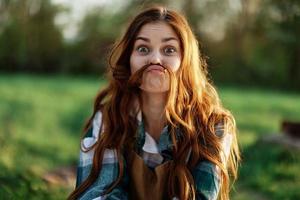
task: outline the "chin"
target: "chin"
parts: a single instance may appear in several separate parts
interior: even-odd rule
[[[143,75],[142,85],[141,83],[140,89],[144,91],[144,92],[155,93],[165,93],[169,91],[169,81],[168,77],[167,77],[163,75],[157,75],[153,76],[151,73],[147,73],[144,77]]]

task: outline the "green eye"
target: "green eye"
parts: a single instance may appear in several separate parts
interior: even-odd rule
[[[137,51],[141,53],[145,53],[144,54],[149,52],[149,49],[148,48],[144,46],[141,46],[137,48]]]
[[[176,52],[176,49],[173,47],[167,47],[164,49],[164,53],[167,54],[172,54]]]

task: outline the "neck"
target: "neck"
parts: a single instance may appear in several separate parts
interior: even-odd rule
[[[150,93],[142,92],[142,99],[143,103],[142,108],[144,119],[145,125],[145,129],[157,142],[159,138],[163,128],[164,128],[166,120],[165,113],[165,108],[167,97],[167,93]]]

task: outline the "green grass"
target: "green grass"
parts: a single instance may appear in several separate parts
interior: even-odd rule
[[[220,88],[220,95],[225,106],[230,109],[236,118],[237,124],[239,130],[238,135],[242,153],[242,161],[240,169],[240,176],[237,182],[237,190],[233,192],[235,199],[270,199],[274,200],[285,199],[300,199],[300,173],[299,169],[300,161],[300,151],[298,150],[284,148],[278,145],[262,142],[261,138],[268,134],[280,134],[280,124],[283,119],[287,119],[293,121],[300,121],[300,94],[275,91],[258,89],[236,88]]]
[[[10,197],[13,199],[65,199],[66,195],[70,190],[70,188],[50,188],[39,178],[47,171],[53,169],[58,166],[63,166],[76,163],[79,148],[78,141],[83,122],[90,113],[92,108],[92,100],[102,80],[59,77],[55,78],[18,75],[14,76],[0,76],[0,144],[1,148],[0,159],[0,199],[6,199]]]
[[[50,187],[40,179],[44,173],[59,166],[76,165],[79,150],[78,141],[83,123],[91,112],[95,95],[99,87],[105,83],[99,78],[50,77],[46,76],[41,77],[29,75],[0,75],[0,199],[65,199],[68,193],[72,190],[72,186],[60,187]],[[218,90],[225,106],[230,109],[236,118],[239,131],[239,140],[241,147],[243,160],[240,170],[240,176],[236,184],[233,194],[233,200],[264,199],[300,199],[300,173],[299,169],[300,163],[300,156],[299,152],[283,148],[277,145],[264,143],[259,139],[265,134],[277,134],[280,130],[280,123],[282,119],[300,120],[300,94],[249,88],[220,87]]]

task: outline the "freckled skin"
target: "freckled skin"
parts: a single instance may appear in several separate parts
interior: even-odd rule
[[[168,68],[174,72],[178,70],[181,64],[181,54],[180,41],[177,35],[171,27],[167,24],[163,22],[158,22],[152,23],[145,24],[137,35],[134,45],[133,51],[130,57],[130,62],[131,74],[133,74],[147,64],[151,64],[148,69],[155,68],[156,70],[145,70],[143,74],[142,83],[140,87],[144,92],[161,93],[166,93],[169,89],[169,75],[167,71],[162,71],[156,69],[161,65]]]

